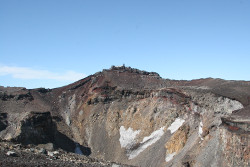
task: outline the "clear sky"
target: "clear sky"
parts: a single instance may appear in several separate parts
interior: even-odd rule
[[[176,79],[194,79],[210,77],[232,80],[250,80],[250,0],[0,0],[0,86],[23,86],[29,88],[43,87],[50,88],[62,86],[114,65],[125,65],[143,70],[158,72],[163,78]]]

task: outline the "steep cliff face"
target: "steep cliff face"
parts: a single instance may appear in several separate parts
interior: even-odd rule
[[[250,82],[227,81],[215,79],[208,79],[189,81],[173,81],[163,79],[157,74],[124,67],[112,67],[111,69],[100,72],[90,76],[70,85],[52,90],[42,89],[27,90],[21,88],[10,91],[5,88],[1,88],[1,97],[0,138],[7,140],[13,140],[22,136],[17,129],[25,129],[26,124],[17,125],[28,117],[34,119],[28,114],[33,111],[50,113],[51,124],[54,128],[53,135],[47,133],[46,129],[32,134],[38,134],[32,138],[38,138],[43,133],[54,138],[49,141],[60,145],[60,134],[72,141],[76,142],[90,150],[92,157],[138,166],[245,166],[249,165],[249,112],[248,108],[250,96]],[[237,121],[231,120],[237,116]],[[23,137],[22,141],[29,141]]]

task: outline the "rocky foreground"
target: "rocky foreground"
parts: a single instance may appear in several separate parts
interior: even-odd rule
[[[130,167],[127,165],[122,165],[117,163],[100,160],[73,153],[67,152],[61,149],[55,151],[53,147],[50,147],[52,143],[45,145],[39,145],[37,146],[33,145],[29,145],[25,146],[20,144],[16,144],[11,142],[2,141],[0,144],[0,166],[7,167],[11,166],[20,167],[30,166],[35,167],[43,167],[47,166],[54,167],[73,167],[71,166],[80,167]]]
[[[116,166],[122,164],[137,166],[181,166],[185,167],[222,166],[250,166],[250,82],[244,81],[229,81],[210,78],[187,81],[182,81],[163,79],[156,73],[143,71],[124,66],[114,67],[102,71],[66,86],[54,89],[31,89],[7,87],[0,87],[0,133],[1,143],[0,166],[94,166]]]

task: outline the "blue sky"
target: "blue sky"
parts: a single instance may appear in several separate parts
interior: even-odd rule
[[[43,87],[52,88],[66,85],[110,66],[123,64],[143,70],[158,72],[163,78],[176,79],[194,79],[210,77],[232,80],[250,80],[250,0],[143,0],[26,0],[0,0],[0,86],[23,86],[29,88]]]

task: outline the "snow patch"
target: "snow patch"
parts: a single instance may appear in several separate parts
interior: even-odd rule
[[[133,131],[133,129],[132,128],[128,128],[127,131],[124,126],[121,126],[120,129],[120,139],[119,139],[121,147],[123,148],[127,148],[128,149],[132,147],[135,143],[135,139],[136,137],[140,132],[140,130]]]
[[[170,129],[171,133],[171,134],[178,130],[183,124],[183,123],[186,121],[180,118],[177,118],[168,128],[169,131]]]
[[[203,125],[202,120],[199,125],[199,131],[198,132],[201,139],[202,140],[203,140],[202,136],[201,136],[203,132]]]
[[[200,122],[199,129],[199,134],[200,136],[203,132],[202,127],[203,129],[203,124],[204,123]]]
[[[71,124],[71,121],[69,115],[70,114],[66,114],[66,118],[65,121],[68,126],[72,125]],[[68,113],[68,112],[67,111],[67,113]]]
[[[140,130],[134,131],[130,128],[129,128],[126,130],[122,125],[120,128],[120,139],[119,139],[121,146],[126,148],[128,158],[131,159],[135,158],[137,156],[151,145],[157,142],[164,134],[164,132],[165,126],[151,133],[150,135],[143,138],[142,142],[138,143],[138,146],[134,150],[132,149],[136,142],[135,140],[136,136],[140,133]],[[184,119],[178,118],[170,125],[171,126],[167,129],[170,130],[172,134],[173,133],[179,129],[183,124],[185,121]],[[166,162],[168,160],[170,161],[173,157],[175,154],[174,152],[173,154],[169,154],[166,158]]]
[[[127,154],[129,158],[129,159],[133,159],[134,158],[142,152],[148,147],[153,144],[157,141],[162,137],[164,133],[164,128],[166,127],[161,127],[160,129],[153,132],[153,134],[152,132],[150,136],[144,137],[142,142],[140,142],[140,146],[135,150],[134,150],[131,152]]]
[[[198,112],[198,108],[197,105],[194,105],[193,110],[194,112]]]
[[[114,164],[112,164],[112,167],[120,167],[120,165]]]
[[[76,144],[75,145],[75,153],[78,154],[83,155],[83,154],[78,143]]]
[[[143,141],[141,142],[143,143],[147,142],[147,144],[151,145],[152,144],[156,142],[156,141],[160,139],[160,138],[164,133],[164,128],[166,127],[161,127],[160,129],[153,132],[153,134],[152,132],[150,136],[144,137]]]
[[[83,115],[83,111],[82,109],[79,113],[79,115]]]
[[[176,152],[175,152],[171,154],[167,154],[165,160],[167,162],[171,161],[176,154]]]

